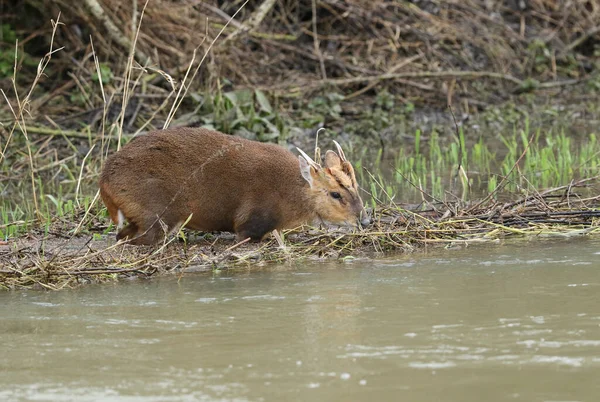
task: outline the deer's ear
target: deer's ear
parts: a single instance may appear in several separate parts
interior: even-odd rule
[[[314,170],[306,159],[302,156],[298,156],[300,169],[303,178],[307,181],[311,188],[313,188],[314,179],[313,178],[313,172]]]
[[[324,166],[328,168],[341,169],[342,167],[342,160],[339,155],[334,152],[335,151],[328,150],[325,155],[325,157]]]

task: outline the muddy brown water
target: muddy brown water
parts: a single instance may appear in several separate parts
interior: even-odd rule
[[[600,396],[600,241],[599,237],[567,241],[526,242],[452,250],[439,249],[428,252],[349,262],[304,263],[231,273],[197,274],[144,281],[122,282],[58,292],[25,291],[0,293],[0,401],[397,401],[597,401]]]

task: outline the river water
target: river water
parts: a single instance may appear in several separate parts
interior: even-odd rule
[[[0,293],[0,401],[281,401],[600,401],[600,241],[597,237],[567,241],[519,242],[512,244],[470,247],[458,250],[435,250],[371,260],[302,263],[243,271],[198,274],[86,287],[60,292],[25,291]]]

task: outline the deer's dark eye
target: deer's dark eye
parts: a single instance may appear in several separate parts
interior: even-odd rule
[[[330,195],[335,199],[341,199],[341,194],[338,192],[331,192]]]

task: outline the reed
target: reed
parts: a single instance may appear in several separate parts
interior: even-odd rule
[[[393,160],[381,161],[381,153],[375,154],[373,163],[367,161],[374,156],[365,154],[359,155],[358,166],[370,170],[377,179],[393,194],[402,194],[401,199],[414,202],[422,198],[424,192],[436,199],[458,196],[465,200],[483,196],[494,189],[500,177],[506,181],[502,194],[506,196],[526,190],[530,191],[564,185],[573,180],[593,176],[597,172],[600,159],[600,147],[597,134],[593,132],[582,138],[574,139],[566,135],[565,131],[558,131],[537,129],[533,131],[527,126],[522,130],[513,130],[507,133],[499,133],[497,138],[487,141],[481,137],[476,140],[468,140],[462,135],[446,146],[441,145],[437,134],[433,132],[426,143],[419,141],[420,131],[415,132],[414,146],[388,151],[393,154]],[[363,181],[377,199],[381,199],[381,191],[376,189],[369,181],[370,177],[361,175]],[[472,186],[472,194],[466,198],[460,194],[464,185]],[[463,178],[456,173],[459,166],[464,168],[465,174]],[[459,156],[461,148],[465,150],[463,157]],[[384,174],[391,171],[395,174]]]

